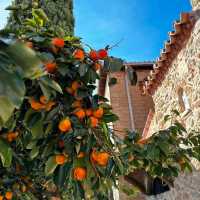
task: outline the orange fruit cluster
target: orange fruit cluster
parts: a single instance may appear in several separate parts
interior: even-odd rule
[[[40,98],[40,102],[37,101],[33,98],[30,99],[29,102],[32,108],[33,109],[37,111],[44,109],[47,111],[50,111],[55,104],[55,102],[53,101],[47,101],[46,97],[45,96],[41,96]]]
[[[79,88],[81,87],[81,84],[77,81],[73,81],[71,85],[71,87],[67,87],[66,90],[68,93],[74,96]]]
[[[18,138],[19,133],[17,132],[8,132],[6,136],[6,137],[9,143],[10,142],[14,142],[12,141],[16,140],[17,136]]]
[[[100,119],[103,117],[104,112],[103,108],[99,107],[98,109],[94,110],[90,109],[92,108],[84,109],[80,107],[76,109],[74,113],[74,115],[75,115],[81,120],[83,120],[86,116],[89,117],[90,121],[90,124],[92,128],[94,128],[98,126],[99,120]],[[79,105],[76,101],[75,103],[78,105]]]
[[[7,191],[5,194],[5,199],[7,200],[11,200],[13,197],[13,193],[11,191]],[[0,200],[3,200],[4,198],[4,196],[2,195],[0,195]]]
[[[110,156],[107,152],[100,152],[92,151],[91,156],[91,158],[92,162],[96,163],[101,166],[106,166],[108,163]]]
[[[85,168],[81,167],[76,167],[73,172],[74,179],[79,181],[83,181],[86,177],[87,176],[87,172]]]
[[[102,60],[108,57],[108,53],[106,49],[101,49],[97,51],[93,50],[92,49],[89,53],[89,58],[94,61],[101,60]]]
[[[68,132],[71,128],[72,127],[71,122],[69,118],[64,118],[66,119],[61,120],[59,123],[58,127],[61,132]]]

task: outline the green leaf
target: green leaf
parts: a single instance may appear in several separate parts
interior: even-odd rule
[[[88,70],[88,65],[84,64],[80,64],[79,69],[79,73],[82,78],[87,72]]]
[[[10,167],[10,166],[12,162],[12,150],[10,146],[4,141],[0,139],[0,148],[1,146],[0,151],[0,155],[3,166],[4,167]]]
[[[117,72],[121,70],[123,66],[123,60],[119,58],[111,57],[107,57],[109,58],[105,59],[104,64],[104,69],[107,71],[113,72]]]
[[[108,114],[104,114],[102,120],[103,118],[103,121],[107,123],[114,122],[120,119],[119,118],[117,115],[116,115],[112,113]]]
[[[39,58],[37,57],[35,52],[31,49],[27,47],[22,43],[18,42],[15,43],[11,45],[7,48],[5,50],[9,57],[13,59],[13,60],[18,66],[22,68],[24,76],[27,78],[31,78],[31,79],[40,77],[40,76],[44,75],[44,73],[41,68],[42,64]]]
[[[51,156],[53,157],[50,157],[46,163],[45,170],[45,175],[48,176],[54,173],[55,170],[58,165],[57,164],[55,160],[55,156]]]
[[[42,119],[38,121],[32,126],[31,130],[30,128],[33,138],[33,139],[37,139],[41,138],[44,134],[43,127],[43,120]]]
[[[39,81],[40,81],[40,84],[44,84],[44,85],[49,87],[49,88],[53,89],[58,92],[62,94],[63,94],[63,92],[61,86],[55,81],[46,76],[45,77],[41,77]]]
[[[35,146],[34,146],[30,153],[30,158],[33,159],[36,157],[37,157],[37,156],[39,153],[39,147]]]
[[[71,164],[67,163],[65,165],[61,166],[60,166],[58,170],[55,171],[57,171],[56,174],[55,178],[55,182],[58,187],[63,187],[68,175],[69,175],[69,174],[71,170]]]
[[[14,107],[19,108],[24,98],[25,92],[25,87],[24,82],[20,76],[16,73],[12,73],[14,72],[4,70],[3,66],[0,66],[1,73],[0,74],[0,83],[1,81],[0,90],[0,96],[5,97],[12,103]]]
[[[10,101],[7,97],[1,96],[0,97],[0,117],[2,125],[7,122],[8,118],[9,119],[15,108],[15,106]]]

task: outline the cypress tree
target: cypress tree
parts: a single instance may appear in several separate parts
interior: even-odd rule
[[[23,23],[27,18],[31,17],[31,14],[32,8],[42,8],[48,17],[49,19],[49,23],[48,25],[55,30],[58,29],[62,29],[65,35],[73,35],[74,33],[74,27],[73,6],[73,0],[15,0],[12,2],[12,6],[10,6],[11,13],[10,14],[6,28],[13,30],[18,30],[22,25],[23,27]]]

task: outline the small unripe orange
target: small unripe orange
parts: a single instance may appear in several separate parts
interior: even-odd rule
[[[62,120],[61,120],[59,124],[59,130],[62,132],[66,132],[70,130],[71,128],[71,121],[67,118]]]
[[[81,120],[86,116],[86,114],[84,110],[85,109],[79,109],[73,113]]]
[[[90,118],[90,123],[92,128],[94,128],[98,126],[99,120],[96,118],[92,116]]]
[[[93,116],[99,119],[102,118],[102,117],[104,113],[104,112],[103,108],[100,107],[94,111],[93,112]]]
[[[60,155],[56,155],[55,159],[57,164],[60,165],[62,165],[66,162],[67,158],[63,155],[62,154]]]
[[[87,173],[86,169],[81,167],[76,167],[78,168],[75,168],[73,173],[74,177],[75,180],[82,181],[86,178],[87,174]]]
[[[11,191],[7,191],[5,195],[5,197],[7,200],[11,200],[13,196],[13,193]]]

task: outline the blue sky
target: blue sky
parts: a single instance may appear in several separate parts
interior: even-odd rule
[[[75,0],[74,10],[76,21],[76,35],[82,37],[84,42],[97,49],[104,47],[108,44],[112,45],[123,39],[119,46],[113,49],[110,53],[114,56],[120,57],[128,61],[143,61],[154,60],[159,54],[160,50],[163,46],[164,41],[168,39],[167,33],[172,30],[172,25],[173,21],[179,19],[180,13],[184,11],[191,11],[189,0]],[[0,27],[2,28],[5,23],[7,12],[2,10],[9,4],[9,0],[0,0]]]

